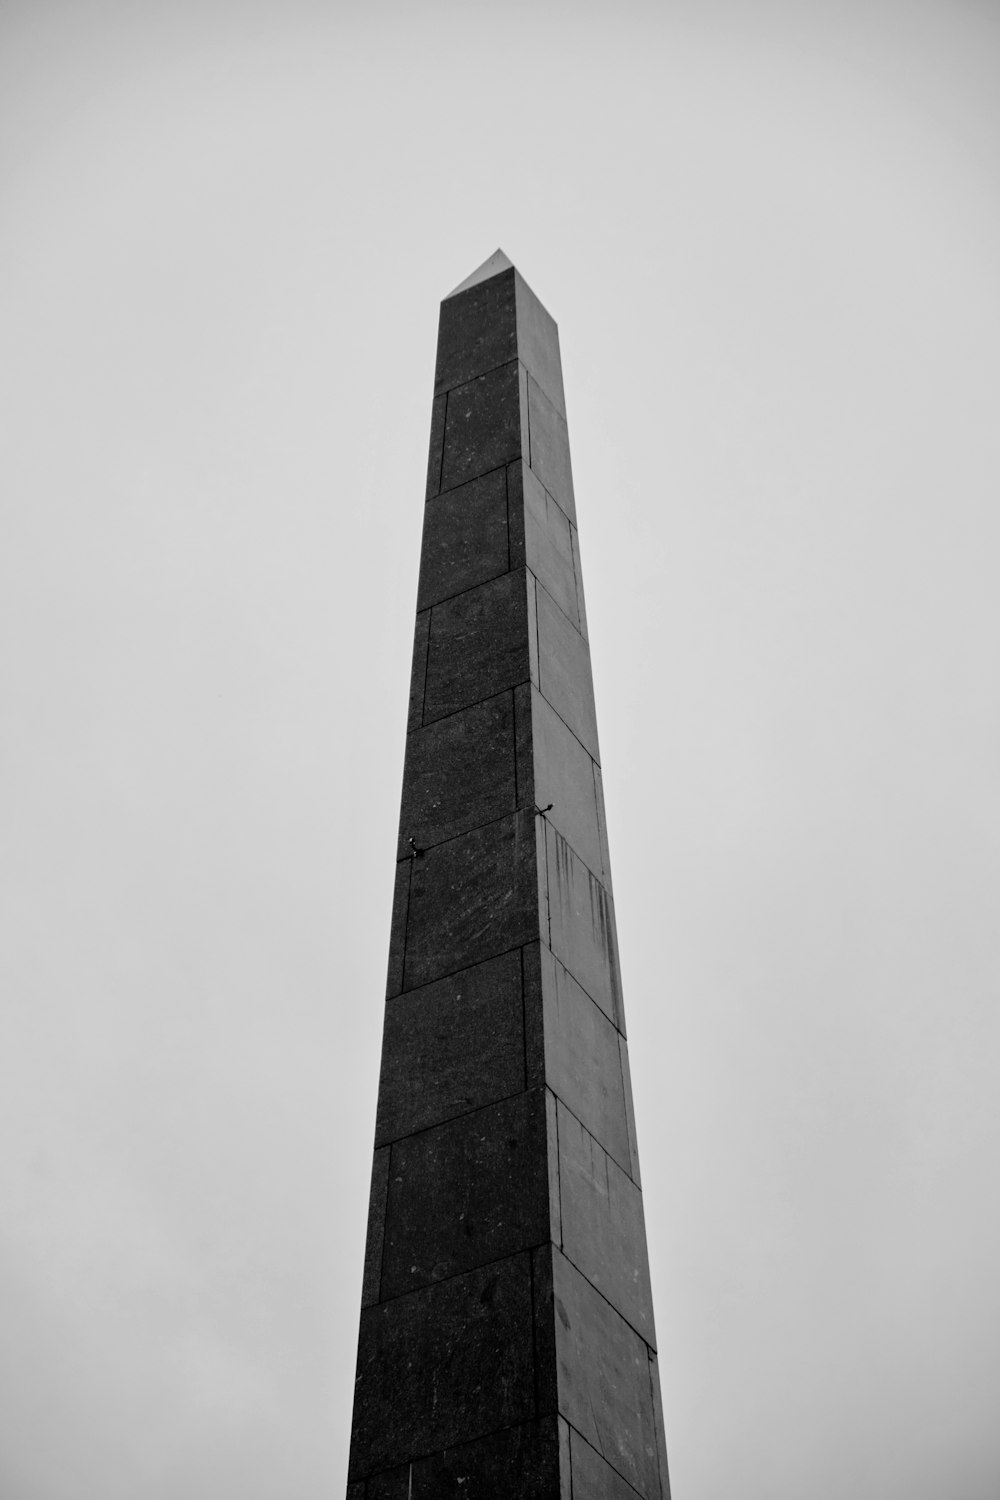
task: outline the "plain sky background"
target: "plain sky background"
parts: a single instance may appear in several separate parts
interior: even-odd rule
[[[1000,5],[984,3],[381,3],[8,0],[0,4],[0,911],[0,1500],[325,1500],[344,1491],[438,301],[500,244],[559,321],[576,477],[674,1500],[995,1500],[1000,1493],[1000,586]]]

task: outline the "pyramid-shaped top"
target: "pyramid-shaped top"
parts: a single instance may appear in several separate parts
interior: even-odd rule
[[[512,263],[502,250],[498,248],[494,253],[447,295],[444,301],[508,269],[513,269]]]

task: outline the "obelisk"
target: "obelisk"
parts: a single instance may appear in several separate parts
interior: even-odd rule
[[[500,250],[441,304],[358,1356],[347,1500],[664,1500],[669,1491],[594,701],[557,327]]]

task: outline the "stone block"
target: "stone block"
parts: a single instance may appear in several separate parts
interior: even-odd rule
[[[389,1166],[389,1148],[375,1149],[371,1179],[362,1294],[362,1308],[379,1300]]]
[[[518,356],[539,386],[564,419],[566,412],[557,324],[519,274],[515,272],[516,284],[517,346]]]
[[[582,582],[583,576],[580,554],[578,529],[575,524],[571,524],[571,533],[573,553],[574,571],[577,582],[577,600],[580,618],[579,627],[584,638],[589,638],[585,601],[585,595]]]
[[[538,938],[538,895],[535,820],[533,812],[520,812],[436,846],[418,859],[407,862],[412,868],[409,897],[403,988],[415,988]]]
[[[442,490],[448,490],[511,461],[521,456],[521,397],[518,364],[515,360],[448,391],[442,469]]]
[[[398,862],[395,871],[387,981],[387,998],[396,995],[403,989],[403,979],[406,929],[408,909],[411,861]]]
[[[561,1221],[561,1199],[559,1187],[559,1172],[560,1166],[558,1128],[558,1102],[551,1090],[545,1089],[546,1135],[548,1152],[547,1177],[549,1188],[549,1238],[553,1244],[561,1246],[563,1241]]]
[[[627,1041],[623,1034],[619,1039],[619,1046],[629,1140],[630,1174],[637,1185],[641,1188],[641,1177],[640,1173],[633,1099]]]
[[[535,790],[532,718],[532,687],[529,681],[514,688],[517,805],[523,808],[531,808],[536,805]]]
[[[407,727],[409,731],[420,727],[423,717],[429,633],[431,618],[431,611],[427,610],[417,613],[415,624],[411,671],[408,718]]]
[[[576,523],[576,515],[567,425],[565,419],[529,373],[527,380],[527,398],[529,441],[529,465],[542,484],[572,522]],[[448,440],[446,427],[445,452],[445,467],[448,461],[447,446]]]
[[[651,1347],[655,1347],[655,1339],[642,1196],[631,1178],[563,1105],[558,1104],[560,1216],[563,1252]]]
[[[545,1070],[542,966],[542,949],[540,941],[525,945],[520,951],[521,958],[524,1013],[526,1086],[530,1088],[544,1085],[546,1081]]]
[[[644,1500],[660,1500],[658,1444],[646,1343],[557,1249],[552,1252],[553,1288],[560,1413]]]
[[[658,1359],[656,1353],[650,1352],[649,1358],[650,1376],[653,1395],[653,1407],[656,1426],[659,1466],[663,1500],[670,1500],[670,1488],[663,1416],[663,1405],[658,1366]]]
[[[559,1390],[553,1278],[553,1246],[549,1243],[534,1249],[531,1260],[534,1331],[534,1351],[536,1379],[536,1410],[540,1415],[559,1411]]]
[[[515,950],[398,997],[386,1006],[376,1126],[376,1144],[383,1144],[507,1097],[526,1088],[521,954]]]
[[[631,1165],[627,1110],[620,1064],[620,1033],[601,1010],[543,945],[540,955],[544,1000],[545,1082],[626,1171]]]
[[[547,926],[551,951],[621,1032],[624,1028],[613,904],[604,887],[576,855],[557,829],[546,823],[545,893],[547,898]]]
[[[594,774],[595,764],[590,754],[543,696],[532,687],[531,693],[534,763],[534,781],[537,803],[540,807],[551,808],[546,814],[548,820],[562,835],[587,867],[601,879],[604,875],[600,817]]]
[[[517,802],[514,702],[510,691],[473,705],[410,733],[407,739],[397,857],[408,857],[412,851],[409,839],[421,850],[516,810]]]
[[[509,561],[506,471],[500,468],[429,500],[425,507],[418,593],[418,609],[423,609],[508,571]]]
[[[447,396],[442,395],[435,398],[432,405],[432,415],[429,448],[426,493],[427,498],[437,494],[441,488],[441,478]]]
[[[575,1429],[571,1430],[572,1500],[638,1500],[638,1492],[619,1475],[580,1435]]]
[[[544,588],[540,586],[536,590],[538,645],[538,684],[543,695],[598,763],[600,758],[590,657],[588,644]]]
[[[523,471],[526,465],[519,459],[507,465],[507,479],[510,563],[512,569],[526,565],[525,542]]]
[[[518,357],[518,324],[515,297],[515,271],[511,268],[445,300],[441,305],[437,350],[435,391],[439,393],[466,382]]]
[[[563,511],[547,493],[531,469],[522,468],[522,489],[525,563],[574,625],[579,628],[581,620],[570,523]],[[516,497],[512,492],[511,499],[513,509]]]
[[[369,1479],[367,1500],[499,1500],[560,1500],[560,1428],[566,1426],[551,1416],[498,1431],[473,1442],[446,1450]],[[565,1429],[566,1471],[565,1500],[570,1500],[568,1449],[568,1429]]]
[[[594,762],[595,796],[598,816],[601,850],[601,872],[602,882],[608,891],[613,895],[613,886],[612,881],[602,776],[601,768]]]
[[[533,1090],[504,1100],[393,1143],[386,1211],[381,1293],[387,1299],[505,1257],[549,1239],[549,1209],[546,1162],[545,1090]]]
[[[437,1452],[531,1418],[535,1411],[531,1256],[527,1252],[362,1310],[349,1479],[354,1481],[422,1455]]]
[[[426,724],[529,679],[527,579],[523,571],[503,575],[432,608],[423,717]]]

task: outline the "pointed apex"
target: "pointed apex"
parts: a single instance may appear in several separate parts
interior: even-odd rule
[[[450,292],[444,301],[508,269],[513,269],[512,263],[499,247],[495,252],[464,280]]]

